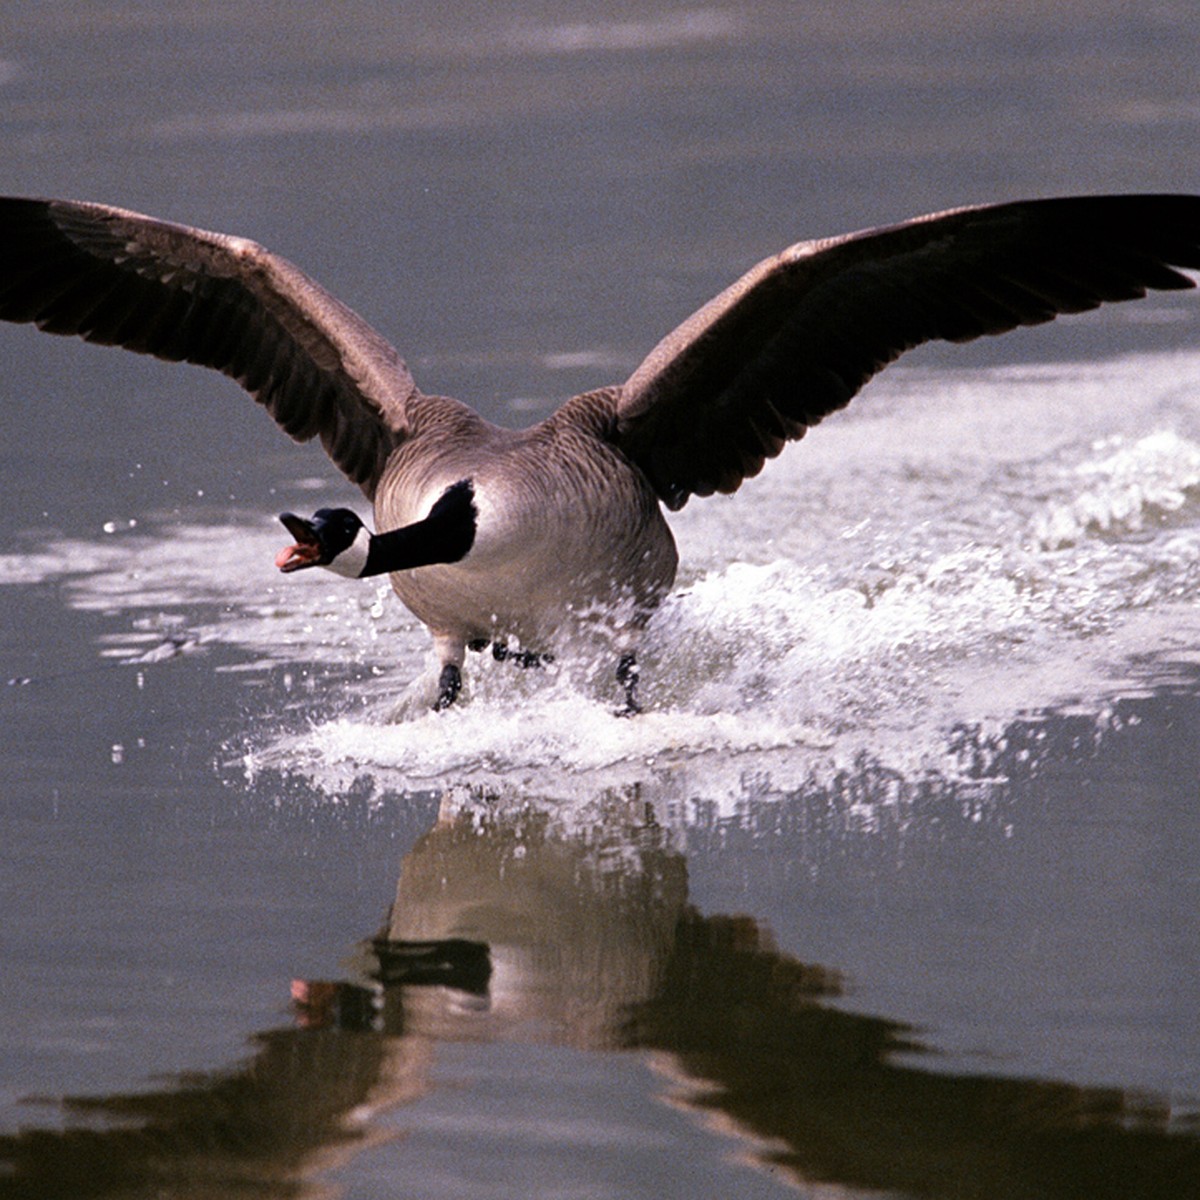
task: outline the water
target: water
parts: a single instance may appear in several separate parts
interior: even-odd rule
[[[4,327],[0,454],[8,536],[0,550],[0,863],[4,891],[0,1196],[281,1195],[325,1188],[350,1197],[929,1195],[1185,1197],[1200,1193],[1200,979],[1196,565],[1200,526],[1200,316],[1195,295],[1154,299],[987,344],[913,354],[733,497],[692,503],[674,519],[684,570],[645,647],[645,715],[618,721],[603,687],[566,659],[535,673],[471,656],[468,703],[436,717],[411,702],[430,682],[426,635],[375,584],[276,574],[277,512],[355,500],[317,451],[292,446],[225,380]],[[977,199],[1061,191],[1194,188],[1198,116],[1188,82],[1199,33],[1186,6],[997,7],[985,22],[924,2],[885,22],[868,3],[824,11],[751,3],[674,9],[580,6],[296,6],[286,22],[242,5],[8,5],[0,60],[5,190],[103,199],[259,238],[298,261],[396,340],[425,388],[459,395],[509,424],[532,420],[573,391],[624,377],[662,333],[753,261],[789,242]]]

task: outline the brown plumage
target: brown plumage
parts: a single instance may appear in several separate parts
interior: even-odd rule
[[[221,371],[239,382],[298,441],[318,437],[337,466],[374,502],[378,531],[419,523],[451,484],[472,480],[470,550],[460,560],[393,570],[393,586],[434,635],[442,667],[458,669],[466,644],[511,635],[544,650],[584,612],[610,607],[618,651],[630,656],[646,619],[673,581],[677,555],[657,501],[676,510],[691,496],[733,491],[794,439],[851,399],[868,380],[902,352],[928,340],[966,341],[1115,301],[1194,286],[1181,269],[1200,269],[1200,196],[1132,195],[1036,200],[961,209],[835,238],[799,243],[758,264],[663,339],[624,384],[574,398],[541,424],[520,432],[498,429],[455,401],[422,395],[398,353],[359,317],[292,265],[251,242],[96,204],[15,198],[0,200],[0,318]]]

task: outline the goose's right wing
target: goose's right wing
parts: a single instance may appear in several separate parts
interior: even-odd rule
[[[414,401],[422,399],[406,366],[394,349],[364,321],[290,263],[248,240],[174,224],[108,206],[60,200],[0,198],[0,319],[34,323],[43,330],[216,369],[236,380],[299,442],[318,437],[336,465],[371,498],[389,453],[409,432]]]

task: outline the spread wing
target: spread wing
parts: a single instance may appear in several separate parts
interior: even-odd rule
[[[0,319],[32,323],[47,331],[213,368],[238,381],[298,442],[318,437],[337,466],[371,498],[388,454],[408,432],[411,403],[419,396],[409,371],[394,349],[365,322],[290,263],[250,241],[170,223],[111,207],[70,201],[0,198]]]
[[[961,209],[832,239],[800,243],[760,263],[667,336],[624,384],[617,407],[616,443],[646,472],[661,499],[676,509],[691,496],[733,491],[809,427],[846,404],[872,376],[904,351],[929,340],[965,341],[1097,307],[1103,302],[1140,298],[1150,289],[1182,289],[1195,285],[1175,268],[1200,269],[1200,197],[1133,195],[1039,200]]]

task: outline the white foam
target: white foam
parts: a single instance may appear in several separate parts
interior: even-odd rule
[[[610,661],[576,663],[566,654],[550,669],[527,671],[470,655],[465,700],[446,714],[427,711],[433,685],[426,634],[378,582],[277,575],[271,564],[280,535],[263,514],[164,522],[149,518],[92,541],[52,541],[24,555],[0,556],[0,583],[59,579],[68,604],[110,614],[116,635],[148,630],[238,647],[256,662],[349,665],[359,669],[335,718],[314,710],[312,728],[286,737],[267,729],[252,734],[247,767],[301,772],[334,797],[358,781],[396,790],[476,779],[552,794],[587,778],[601,787],[652,779],[661,790],[736,806],[749,787],[786,788],[870,754],[901,770],[955,769],[948,731],[964,724],[1001,726],[1015,714],[1066,702],[1102,708],[1115,689],[1145,686],[1145,664],[1184,653],[1197,623],[1189,615],[1200,587],[1200,355],[1165,355],[1098,365],[1010,369],[958,376],[892,371],[842,419],[830,421],[731,498],[694,502],[674,519],[685,561],[680,586],[653,621],[641,656],[646,713],[632,721],[613,716],[619,693]]]
[[[1052,550],[1075,545],[1092,533],[1112,534],[1137,533],[1169,518],[1200,497],[1200,446],[1169,431],[1162,431],[1131,442],[1118,436],[1093,447],[1092,453],[1065,471],[1064,496],[1048,506],[1034,530],[1040,544]]]

